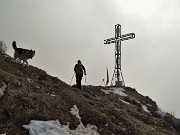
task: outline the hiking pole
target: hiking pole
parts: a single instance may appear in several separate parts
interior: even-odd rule
[[[71,83],[74,77],[75,72],[74,71],[72,78],[70,82],[70,86],[71,84]]]
[[[85,76],[85,81],[87,87],[86,75]]]

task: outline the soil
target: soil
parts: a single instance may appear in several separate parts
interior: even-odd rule
[[[82,86],[81,90],[67,84],[58,78],[48,74],[44,71],[36,67],[23,65],[16,62],[11,56],[6,55],[1,57],[0,70],[0,86],[4,82],[7,86],[4,96],[0,100],[0,134],[6,133],[8,135],[28,135],[30,132],[22,127],[24,125],[29,124],[30,120],[59,120],[61,124],[66,125],[69,121],[70,125],[70,129],[75,129],[79,123],[78,119],[70,113],[71,108],[75,105],[77,106],[84,125],[91,124],[97,126],[98,132],[102,135],[174,135],[178,135],[178,129],[173,126],[172,123],[157,115],[158,106],[157,106],[155,101],[148,97],[140,94],[134,89],[130,87],[124,87],[126,93],[129,97],[123,97],[114,93],[107,94],[102,91],[102,89],[106,90],[111,89],[111,87],[93,86]],[[144,112],[141,105],[142,104],[146,105],[151,114]],[[129,104],[122,102],[123,100],[129,103]]]

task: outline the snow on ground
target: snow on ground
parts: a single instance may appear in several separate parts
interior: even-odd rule
[[[110,88],[112,89],[105,90],[101,89],[104,93],[108,94],[112,93],[122,96],[129,96],[126,94],[122,92],[125,91],[123,88]]]
[[[131,104],[127,102],[121,99],[120,99],[122,102],[126,104]]]
[[[145,105],[142,105],[142,110],[147,113],[151,115],[150,111],[149,111]]]
[[[159,110],[157,110],[156,113],[157,114],[163,118],[166,116],[166,113],[163,112]]]
[[[45,121],[31,120],[29,125],[23,125],[24,128],[29,130],[29,134],[32,135],[100,135],[97,131],[97,127],[95,125],[91,125],[89,124],[85,127],[83,124],[79,115],[79,110],[74,104],[74,108],[71,108],[71,114],[75,115],[79,120],[80,123],[75,130],[70,130],[69,128],[69,124],[65,125],[59,124],[61,123],[57,120],[55,121],[53,120],[49,121]]]
[[[136,99],[135,98],[128,95],[122,92],[125,91],[123,88],[118,88],[114,87],[114,88],[103,90],[105,89],[101,89],[104,93],[108,94],[113,93],[121,96],[122,97],[127,97],[128,96],[130,100],[134,101],[136,103],[141,105],[142,107],[142,112],[144,112],[150,115],[151,115],[150,111],[148,109],[145,105],[141,104],[141,102]],[[126,104],[131,104],[127,102],[119,98],[122,102]],[[148,106],[151,106],[149,103]]]
[[[24,128],[28,130],[30,135],[101,135],[97,132],[97,128],[95,125],[91,125],[89,124],[85,127],[82,122],[79,114],[79,110],[75,104],[73,108],[71,108],[71,114],[76,116],[78,119],[80,123],[75,130],[70,130],[69,127],[69,123],[66,124],[68,125],[62,125],[58,120],[42,121],[35,120],[31,120],[29,125],[23,125]],[[104,93],[108,94],[112,93],[122,96],[120,97],[129,96],[126,94],[122,92],[124,91],[126,91],[122,88],[110,88],[112,89],[105,90],[101,89]],[[133,97],[131,97],[129,98],[135,101],[142,106],[142,111],[148,113],[150,116],[151,114],[147,107],[141,103]],[[5,91],[7,86],[4,82],[3,85],[0,89],[0,98],[4,95],[4,91]],[[166,115],[166,114],[158,110],[156,113],[163,117]],[[129,104],[131,104],[127,102],[119,98],[123,103]],[[54,93],[50,95],[55,97]],[[0,134],[1,135],[7,135],[5,134]],[[29,83],[32,81],[28,81]],[[51,93],[46,93],[49,94]]]

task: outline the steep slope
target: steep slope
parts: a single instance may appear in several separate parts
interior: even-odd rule
[[[165,116],[159,115],[157,112],[158,108],[155,102],[151,99],[137,93],[137,91],[129,87],[125,87],[122,93],[127,95],[118,94],[113,93],[116,89],[93,86],[84,86],[81,91],[68,85],[56,77],[51,76],[42,70],[32,66],[24,66],[18,63],[12,58],[7,55],[1,59],[0,72],[0,88],[2,88],[4,84],[7,86],[5,93],[0,100],[0,134],[5,133],[8,135],[29,135],[28,131],[21,126],[29,124],[30,120],[54,120],[58,119],[60,123],[66,125],[69,121],[71,129],[75,129],[79,123],[78,119],[70,113],[71,108],[75,105],[79,108],[81,118],[84,125],[91,124],[97,126],[98,132],[102,135],[110,135],[114,134],[119,135],[148,135],[146,134],[155,135],[177,135],[177,129],[175,130],[174,126],[170,121],[165,120]]]

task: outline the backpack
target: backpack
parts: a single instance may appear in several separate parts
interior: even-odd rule
[[[75,72],[79,74],[83,74],[84,66],[80,63],[75,65],[77,66],[76,67]]]

